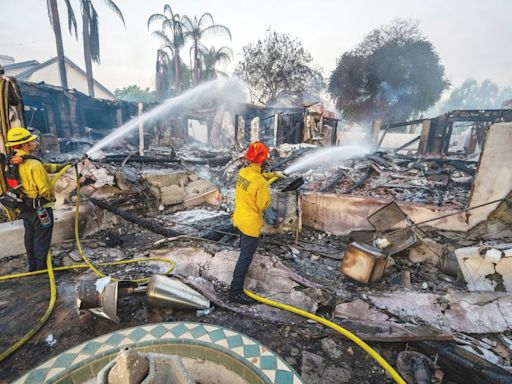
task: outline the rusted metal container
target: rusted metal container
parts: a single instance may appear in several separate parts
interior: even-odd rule
[[[385,269],[387,261],[387,257],[380,249],[372,247],[368,245],[356,242],[352,242],[347,248],[340,268],[341,272],[352,279],[365,284],[379,281],[381,278]]]

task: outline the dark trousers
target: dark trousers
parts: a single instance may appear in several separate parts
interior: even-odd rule
[[[25,230],[24,241],[28,259],[29,271],[33,271],[37,270],[46,269],[46,260],[48,252],[50,248],[54,221],[53,212],[51,208],[47,208],[52,224],[48,227],[44,228],[41,224],[35,210],[30,208],[24,208],[21,215],[23,221]]]
[[[230,288],[230,294],[233,295],[241,293],[243,290],[245,278],[251,263],[259,242],[259,237],[251,237],[240,233],[240,255],[238,259],[234,270],[233,277]]]

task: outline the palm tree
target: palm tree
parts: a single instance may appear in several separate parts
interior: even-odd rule
[[[217,78],[221,75],[227,77],[227,74],[215,68],[217,65],[225,62],[229,63],[233,55],[232,51],[229,47],[223,46],[217,49],[212,45],[208,50],[205,46],[200,48],[200,53],[202,58],[204,69],[203,67],[202,79],[208,81]]]
[[[58,62],[60,78],[63,89],[68,89],[67,74],[66,76],[64,53],[58,8],[56,0],[47,0],[47,7],[49,19],[54,31],[56,43]],[[65,0],[68,13],[68,27],[71,35],[74,29],[75,36],[77,37],[77,25],[74,13],[69,0]]]
[[[159,50],[169,50],[172,54],[174,58],[175,72],[175,90],[178,91],[181,89],[181,78],[182,78],[180,69],[181,65],[180,53],[180,49],[184,44],[183,30],[179,15],[173,12],[170,5],[166,3],[163,13],[156,13],[151,15],[148,19],[147,25],[149,30],[151,23],[161,21],[161,30],[153,32],[153,34],[161,39],[163,43]],[[157,60],[162,57],[162,53],[157,53]],[[170,30],[171,34],[170,36],[166,34],[166,29]]]
[[[169,56],[167,52],[160,48],[157,52],[155,85],[156,91],[157,99],[161,101],[167,98],[170,86],[172,82],[172,74],[170,70],[172,64]]]
[[[98,15],[91,0],[80,0],[81,5],[83,28],[82,32],[84,48],[84,57],[86,69],[89,96],[94,97],[94,82],[92,70],[92,61],[100,64],[100,54],[98,20]],[[115,3],[111,0],[103,0],[106,5],[122,20],[124,27],[125,23],[122,13]]]
[[[199,71],[201,70],[200,53],[200,45],[201,39],[205,37],[208,34],[226,34],[231,39],[231,32],[226,26],[220,25],[214,23],[213,16],[209,13],[204,13],[198,20],[196,16],[194,16],[193,20],[186,15],[182,17],[181,21],[184,27],[185,31],[184,35],[185,39],[190,39],[192,42],[190,53],[194,55],[193,70],[193,83],[196,85],[200,77]]]

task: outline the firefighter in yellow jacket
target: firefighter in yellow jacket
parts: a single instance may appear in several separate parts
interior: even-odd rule
[[[6,146],[14,148],[15,153],[9,160],[17,169],[16,173],[19,178],[20,187],[19,197],[23,202],[20,207],[25,230],[24,242],[27,254],[30,271],[46,269],[46,258],[50,247],[53,228],[53,214],[52,207],[55,200],[54,191],[48,173],[56,173],[66,166],[65,164],[44,164],[38,159],[33,156],[39,146],[37,137],[24,128],[15,127],[10,129],[7,134],[7,141]]]
[[[260,142],[255,142],[250,144],[245,154],[245,159],[249,161],[250,165],[240,170],[236,181],[235,196],[235,207],[233,215],[233,223],[240,233],[240,254],[235,267],[229,293],[229,300],[240,303],[249,304],[253,302],[250,298],[243,293],[245,277],[249,268],[258,245],[261,232],[264,211],[270,206],[271,198],[268,180],[275,176],[284,177],[281,172],[262,173],[262,164],[269,158],[269,150],[266,145]]]

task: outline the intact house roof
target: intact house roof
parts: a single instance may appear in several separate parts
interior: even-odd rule
[[[15,75],[18,80],[28,80],[29,77],[36,72],[57,62],[58,58],[55,57],[42,63],[37,62],[39,61],[33,60],[27,61],[4,66],[4,69],[7,74],[10,71],[14,70],[23,66],[28,66],[27,69],[20,72]],[[77,71],[86,76],[86,72],[76,64],[68,58],[64,56],[65,63]],[[106,87],[94,79],[94,86],[106,93],[110,95],[115,100],[115,95]]]

